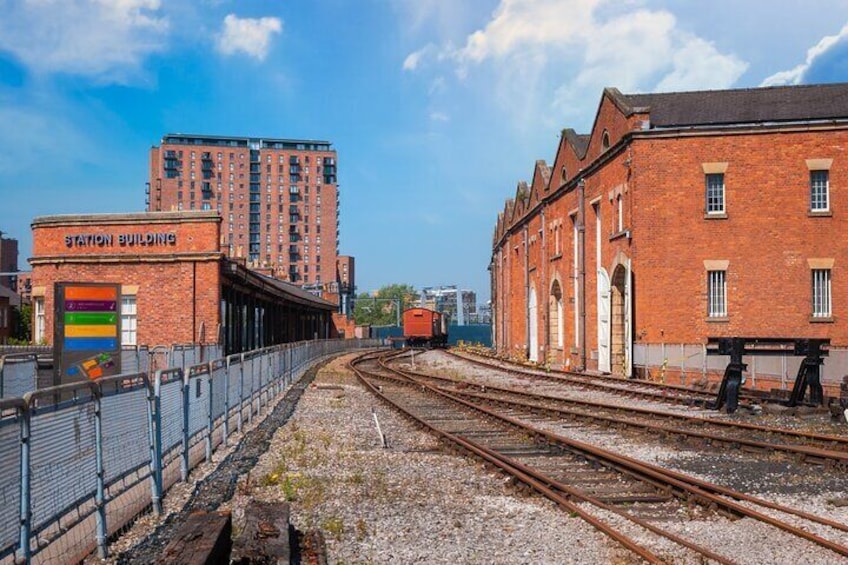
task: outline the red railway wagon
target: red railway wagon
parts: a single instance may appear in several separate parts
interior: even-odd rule
[[[447,328],[447,317],[439,312],[423,308],[411,308],[404,311],[403,316],[403,325],[404,337],[410,346],[446,347],[448,335]]]

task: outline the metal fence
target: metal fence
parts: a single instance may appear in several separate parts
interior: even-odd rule
[[[28,392],[36,390],[37,386],[37,356],[33,353],[15,353],[0,356],[0,398],[10,398],[21,397]]]
[[[188,369],[179,366],[150,372],[136,371],[95,381],[70,384],[29,392],[22,398],[0,399],[0,537],[0,563],[75,563],[96,549],[100,558],[108,554],[107,540],[148,509],[161,514],[163,493],[174,483],[187,480],[190,469],[209,459],[216,448],[229,442],[229,437],[267,409],[271,400],[300,378],[313,363],[328,355],[352,349],[380,346],[379,340],[325,340],[283,345],[206,361],[194,356]]]
[[[634,344],[633,350],[635,371],[643,376],[655,380],[664,380],[667,376],[674,375],[675,380],[680,379],[681,384],[690,384],[695,381],[707,377],[722,377],[729,360],[729,356],[706,355],[706,346],[689,344]],[[800,365],[804,358],[788,355],[771,357],[755,356],[743,356],[743,362],[747,363],[748,369],[745,375],[751,386],[756,388],[758,378],[785,390],[791,390]],[[821,381],[824,386],[836,387],[848,372],[848,349],[830,348],[821,371]]]

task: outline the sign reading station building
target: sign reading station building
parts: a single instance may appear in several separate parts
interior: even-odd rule
[[[120,326],[120,285],[96,283],[56,283],[55,291],[54,346],[55,371],[61,384],[89,379],[94,380],[107,376],[120,374],[121,365]]]

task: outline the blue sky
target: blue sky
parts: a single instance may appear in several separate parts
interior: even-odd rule
[[[306,1],[146,0],[0,0],[0,229],[21,242],[21,270],[31,253],[30,220],[42,214],[143,211],[149,147],[171,132],[331,140],[338,152],[341,205],[341,253],[357,257],[357,289],[365,292],[393,282],[424,286],[455,284],[476,290],[481,302],[489,298],[488,264],[496,216],[520,180],[530,180],[536,158],[552,162],[562,128],[588,132],[604,86],[614,86],[625,92],[670,91],[848,81],[848,3],[844,0],[711,0],[312,0]]]

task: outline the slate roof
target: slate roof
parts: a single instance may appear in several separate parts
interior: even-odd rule
[[[626,114],[649,112],[651,127],[678,127],[715,125],[844,120],[848,119],[848,83],[801,85],[744,89],[646,94],[623,94],[611,87],[607,91]]]

